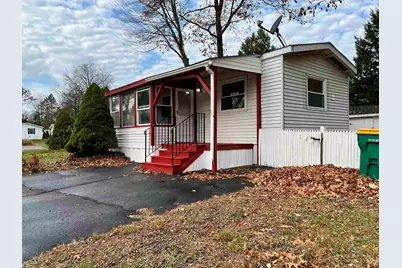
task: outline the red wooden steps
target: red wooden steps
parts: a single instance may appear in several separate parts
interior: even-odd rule
[[[198,145],[194,144],[190,146],[183,152],[174,158],[172,166],[172,148],[175,148],[174,154],[176,152],[176,148],[181,150],[189,145],[179,144],[171,145],[164,144],[158,151],[158,155],[151,156],[151,162],[146,162],[142,163],[142,167],[149,170],[171,174],[181,173],[193,162],[202,154],[205,149],[205,145]]]

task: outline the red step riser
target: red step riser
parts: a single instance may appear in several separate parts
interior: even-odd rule
[[[187,148],[186,147],[188,146],[184,145],[175,145],[175,151],[184,151],[197,152],[200,146],[194,145],[192,145]],[[162,145],[162,148],[165,149],[169,150],[171,151],[173,147],[172,145]]]
[[[172,151],[168,150],[159,150],[159,156],[163,156],[170,157],[172,156]],[[184,152],[179,155],[182,157],[188,158],[191,157],[194,152]]]
[[[153,163],[157,163],[170,164],[172,163],[172,159],[170,158],[163,158],[156,156],[152,156],[151,158],[151,162]],[[181,165],[186,161],[189,159],[187,158],[183,159],[174,159],[174,164],[177,165]]]

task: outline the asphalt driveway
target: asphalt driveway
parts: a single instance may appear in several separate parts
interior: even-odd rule
[[[154,208],[160,213],[181,203],[188,203],[206,199],[218,194],[238,191],[249,184],[239,179],[210,181],[182,180],[177,176],[164,176],[135,173],[131,164],[124,167],[80,169],[27,176],[22,177],[22,253],[24,261],[59,244],[90,236],[94,233],[103,233],[118,225],[128,223],[132,221],[128,216],[140,208]]]

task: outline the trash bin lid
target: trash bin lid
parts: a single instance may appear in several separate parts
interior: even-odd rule
[[[358,130],[357,133],[357,134],[370,135],[378,135],[379,133],[379,129],[372,129],[366,128],[362,128]]]

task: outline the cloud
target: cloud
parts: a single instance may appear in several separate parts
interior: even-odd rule
[[[126,46],[120,38],[120,22],[112,13],[112,2],[108,0],[88,0],[84,1],[76,0],[22,0],[22,14],[23,34],[22,39],[23,53],[23,82],[34,91],[49,92],[52,87],[58,84],[64,72],[71,69],[74,65],[93,61],[115,76],[115,87],[120,86],[148,76],[183,66],[181,61],[174,52],[163,53],[156,51],[148,53],[137,53],[130,47]],[[281,32],[288,44],[297,43],[330,41],[351,60],[354,55],[354,36],[360,36],[364,33],[363,25],[367,20],[371,10],[379,6],[378,0],[370,0],[354,1],[350,0],[339,6],[337,10],[332,12],[318,12],[311,23],[302,25],[297,22],[284,20],[280,27]],[[236,55],[240,47],[241,41],[258,29],[255,23],[247,24],[243,22],[225,34],[224,39],[226,44],[224,52],[228,55]],[[197,45],[187,45],[186,49],[192,63],[202,60],[202,56]],[[276,18],[275,12],[267,10],[257,19],[262,19],[267,28]],[[278,41],[273,35],[274,45],[281,46]],[[44,80],[39,77],[50,77]]]

